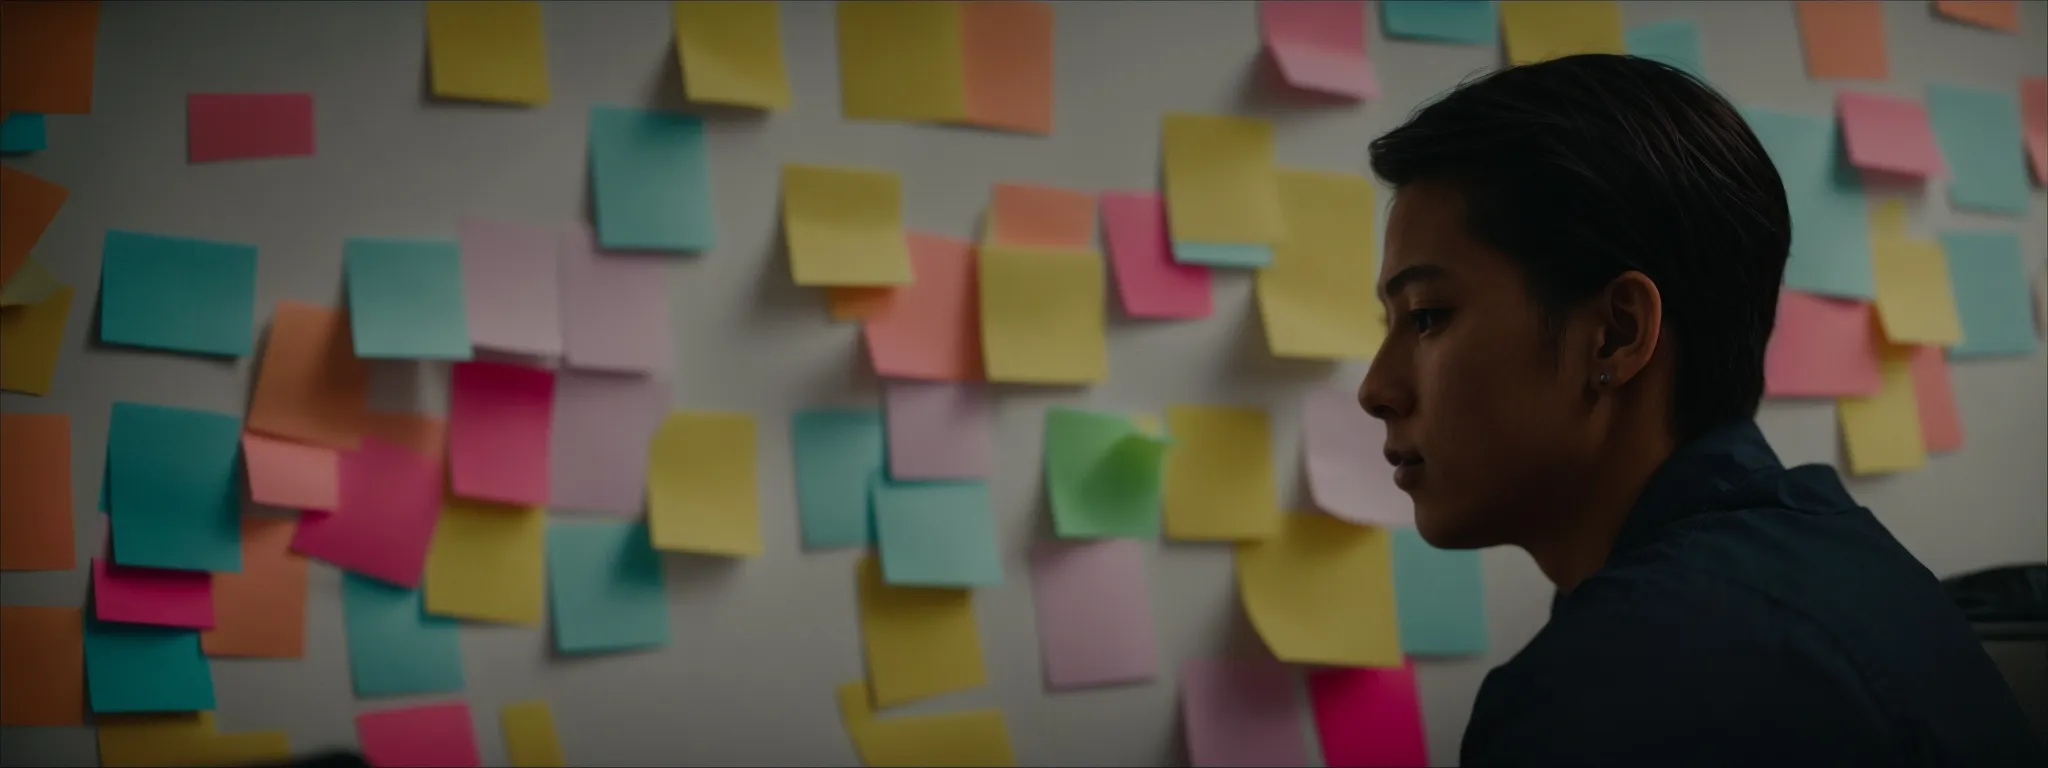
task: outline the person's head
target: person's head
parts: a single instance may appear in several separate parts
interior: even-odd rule
[[[1691,76],[1659,62],[1617,55],[1578,55],[1494,72],[1454,89],[1369,145],[1373,172],[1395,189],[1377,286],[1388,313],[1388,333],[1359,391],[1360,404],[1387,425],[1389,460],[1409,463],[1403,474],[1423,537],[1439,547],[1467,548],[1516,542],[1567,517],[1617,452],[1654,450],[1754,416],[1763,388],[1763,361],[1792,230],[1783,184],[1761,144],[1729,102]]]

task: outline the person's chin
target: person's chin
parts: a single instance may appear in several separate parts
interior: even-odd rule
[[[1469,515],[1462,514],[1460,510],[1433,503],[1418,495],[1415,499],[1415,522],[1419,535],[1433,547],[1440,549],[1475,549],[1491,545],[1480,526],[1474,524]]]

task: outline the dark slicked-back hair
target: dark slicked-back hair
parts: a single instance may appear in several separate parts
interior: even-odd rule
[[[1462,197],[1467,233],[1518,262],[1551,329],[1567,308],[1593,296],[1613,278],[1630,270],[1644,272],[1664,297],[1664,332],[1677,348],[1675,426],[1682,441],[1721,425],[1753,418],[1763,391],[1763,364],[1792,233],[1784,186],[1764,148],[1735,108],[1702,81],[1662,63],[1629,56],[1587,54],[1505,69],[1465,83],[1414,113],[1405,124],[1370,143],[1373,172],[1395,188],[1420,181],[1448,182]]]

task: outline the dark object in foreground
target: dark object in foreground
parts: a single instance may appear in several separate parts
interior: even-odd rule
[[[333,750],[326,752],[298,758],[287,762],[254,764],[248,768],[371,768],[369,764],[360,753],[348,750]]]

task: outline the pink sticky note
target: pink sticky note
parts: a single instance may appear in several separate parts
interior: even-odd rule
[[[1310,698],[1325,762],[1328,767],[1425,768],[1430,765],[1427,756],[1426,738],[1411,661],[1399,668],[1319,668],[1307,673]]]
[[[1180,667],[1182,710],[1189,754],[1193,766],[1240,766],[1249,767],[1306,765],[1308,758],[1302,732],[1302,714],[1296,694],[1294,669],[1269,659],[1188,659]]]
[[[2038,184],[2048,185],[2048,77],[2028,77],[2021,80],[2020,99],[2023,122],[2023,136],[2035,180]]]
[[[669,383],[646,376],[564,370],[556,376],[549,455],[551,508],[632,516],[640,514],[647,480],[649,442],[670,405]]]
[[[673,368],[674,346],[670,304],[670,256],[637,252],[602,251],[586,226],[564,236],[560,274],[564,353],[568,367],[591,370],[655,374],[667,373]]]
[[[93,558],[92,600],[97,618],[104,621],[203,629],[211,629],[215,623],[212,595],[212,574],[207,572],[128,567],[111,564],[105,557]]]
[[[914,276],[913,284],[893,289],[890,300],[863,321],[863,334],[875,372],[884,377],[948,381],[975,381],[984,380],[974,250],[968,242],[911,231],[906,236]]]
[[[1385,425],[1365,413],[1351,394],[1330,388],[1316,388],[1305,394],[1302,409],[1302,427],[1308,479],[1313,501],[1319,509],[1349,522],[1385,526],[1413,526],[1413,501],[1392,482],[1392,468],[1385,459]]]
[[[885,406],[889,472],[893,480],[939,480],[987,478],[992,468],[989,406],[986,391],[977,383],[889,380],[885,382]]]
[[[1891,175],[1923,179],[1946,174],[1946,165],[1936,144],[1925,107],[1909,99],[1844,89],[1838,93],[1838,107],[1844,139],[1851,162],[1857,168]]]
[[[340,505],[334,514],[302,514],[290,549],[327,562],[346,570],[408,588],[417,587],[443,500],[442,472],[438,457],[427,457],[374,437],[364,437],[358,449],[343,453],[340,459]]]
[[[1041,653],[1048,686],[1057,689],[1146,681],[1156,676],[1157,646],[1140,541],[1128,539],[1038,540],[1029,555]]]
[[[462,219],[457,225],[464,286],[464,306],[472,345],[478,348],[525,355],[552,357],[562,355],[562,320],[559,307],[561,235],[549,229],[478,219]]]
[[[307,156],[314,154],[313,100],[311,94],[188,94],[188,161],[199,162],[266,157]]]
[[[465,702],[444,703],[364,712],[356,717],[356,728],[364,759],[376,768],[430,767],[453,768],[481,766],[470,710]]]
[[[1147,192],[1108,192],[1101,195],[1101,214],[1121,304],[1128,316],[1139,318],[1196,318],[1211,315],[1212,305],[1209,269],[1204,266],[1178,263],[1173,260],[1164,201],[1160,195]]]
[[[1378,97],[1379,84],[1365,47],[1365,3],[1361,0],[1262,0],[1258,7],[1264,42],[1286,81],[1294,87],[1360,100]]]
[[[1790,290],[1781,290],[1774,330],[1766,351],[1765,369],[1767,397],[1826,397],[1875,395],[1881,387],[1876,338],[1869,303],[1823,297]]]
[[[449,425],[449,451],[453,491],[458,496],[510,504],[543,505],[549,503],[549,472],[550,434],[556,375],[550,371],[513,364],[493,362],[455,363],[450,386]]]
[[[246,432],[243,437],[243,453],[252,500],[258,504],[285,509],[330,512],[337,508],[339,499],[339,455],[335,449],[292,442]]]
[[[1917,407],[1925,449],[1930,452],[1948,452],[1960,449],[1963,444],[1963,433],[1955,401],[1950,373],[1944,352],[1940,347],[1920,346],[1913,349],[1909,364],[1917,400]]]

